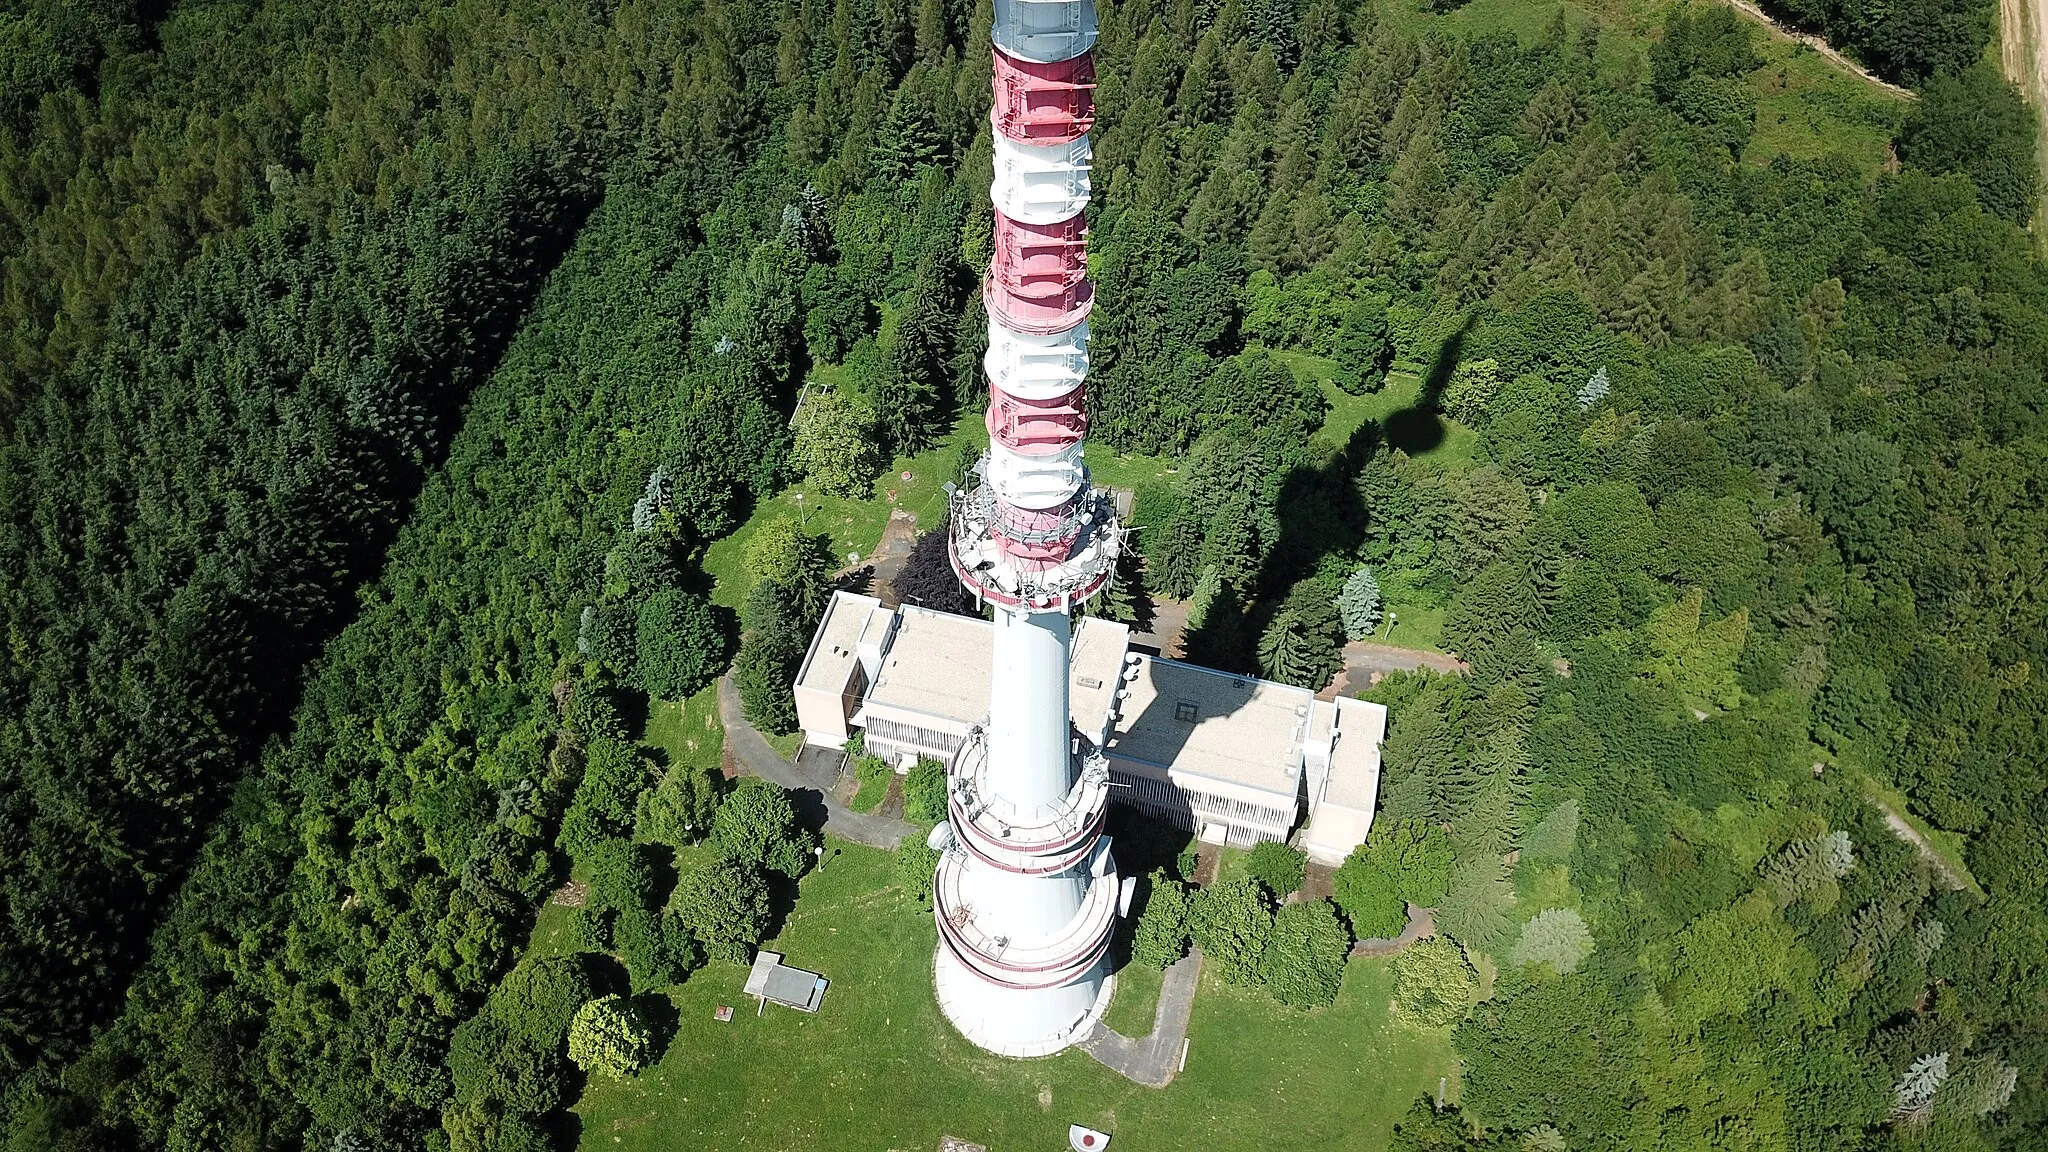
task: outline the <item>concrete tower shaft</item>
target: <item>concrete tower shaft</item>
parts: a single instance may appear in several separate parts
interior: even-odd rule
[[[1106,1005],[1110,989],[1104,954],[1129,897],[1101,833],[1107,798],[1107,764],[1068,719],[1073,610],[1111,579],[1123,541],[1111,500],[1091,487],[1082,460],[1086,427],[1087,317],[1095,299],[1086,274],[1085,217],[1091,186],[1095,17],[1092,0],[997,0],[993,25],[994,245],[983,292],[989,318],[990,450],[977,469],[981,484],[953,494],[948,549],[956,573],[979,601],[995,606],[994,653],[988,720],[968,735],[948,768],[948,822],[933,831],[931,844],[942,851],[933,889],[940,941],[934,967],[939,1005],[964,1036],[991,1051],[1018,1057],[1051,1054],[1086,1035]]]

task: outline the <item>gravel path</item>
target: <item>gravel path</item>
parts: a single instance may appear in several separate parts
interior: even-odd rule
[[[840,838],[892,851],[907,837],[922,834],[918,827],[902,820],[853,812],[830,796],[835,781],[785,760],[745,719],[737,691],[729,674],[719,679],[718,692],[719,709],[727,747],[744,770],[792,791],[795,805],[807,824],[821,827]]]
[[[1201,953],[1197,950],[1165,969],[1152,1032],[1144,1038],[1128,1038],[1099,1023],[1078,1047],[1102,1064],[1142,1086],[1164,1088],[1178,1073],[1202,962]]]

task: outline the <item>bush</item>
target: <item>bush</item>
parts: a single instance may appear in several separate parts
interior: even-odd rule
[[[1256,985],[1262,977],[1261,960],[1275,919],[1266,889],[1255,879],[1242,878],[1199,891],[1193,902],[1190,927],[1193,938],[1226,982],[1239,985]]]
[[[560,1059],[561,1038],[537,1038],[509,1027],[499,1014],[488,1008],[456,1028],[452,1034],[447,1062],[457,1099],[493,1101],[516,1113],[539,1116],[567,1103]]]
[[[947,818],[947,776],[945,766],[936,760],[921,759],[905,777],[902,788],[905,818],[916,823],[935,825]]]
[[[1560,975],[1572,974],[1593,949],[1594,943],[1581,915],[1575,909],[1556,908],[1543,911],[1526,923],[1510,954],[1514,963],[1521,965],[1545,963]]]
[[[630,1078],[644,1067],[652,1051],[652,1039],[647,1025],[630,1003],[617,995],[607,995],[588,1002],[576,1013],[569,1031],[569,1056],[586,1073],[618,1079]]]
[[[826,583],[836,565],[827,536],[805,532],[796,520],[784,518],[770,521],[757,528],[744,546],[744,563],[761,580],[796,585],[812,585]]]
[[[1314,900],[1284,906],[1278,911],[1263,956],[1264,981],[1269,991],[1283,1003],[1302,1008],[1332,1004],[1340,988],[1352,941],[1328,900]]]
[[[771,899],[767,881],[760,865],[722,856],[682,876],[671,898],[671,908],[680,923],[702,943],[712,959],[743,965],[751,961],[753,950],[765,936],[771,917]]]
[[[860,398],[836,392],[820,391],[807,397],[798,415],[796,432],[787,463],[793,471],[828,495],[857,499],[868,496],[884,463],[876,440],[874,414]]]
[[[605,737],[591,739],[585,750],[583,774],[561,825],[558,843],[573,859],[581,862],[602,842],[631,835],[638,798],[652,777],[653,763],[626,741]]]
[[[813,860],[812,850],[816,845],[815,834],[799,826],[787,791],[771,782],[751,777],[742,780],[720,805],[712,822],[709,842],[714,851],[726,858],[768,868],[793,878],[801,876]]]
[[[609,952],[612,946],[612,926],[615,912],[611,909],[587,903],[574,911],[570,926],[570,941],[578,951],[597,952]]]
[[[1244,865],[1247,874],[1260,881],[1275,898],[1282,898],[1298,890],[1304,881],[1306,857],[1302,852],[1278,841],[1265,841],[1255,846],[1249,854]]]
[[[633,833],[641,838],[679,848],[707,836],[719,805],[720,780],[713,770],[686,764],[675,764],[670,767],[655,788],[641,795],[637,808]]]
[[[725,663],[727,639],[705,597],[677,589],[666,589],[649,596],[639,610],[636,628],[637,684],[652,697],[679,701],[701,690],[713,680]]]
[[[530,959],[510,971],[490,998],[490,1006],[513,1032],[555,1046],[562,1045],[574,1013],[595,994],[584,958],[572,955]]]
[[[929,905],[940,853],[929,846],[923,838],[908,837],[896,852],[896,868],[897,880],[913,898],[922,903]]]
[[[1451,1025],[1463,1017],[1470,1006],[1477,987],[1477,975],[1458,944],[1441,936],[1417,941],[1398,955],[1394,961],[1396,984],[1393,1012],[1398,1018],[1421,1027],[1436,1028]]]
[[[680,983],[702,960],[697,943],[686,926],[676,916],[634,907],[620,912],[615,921],[612,934],[614,947],[625,964],[636,990]]]
[[[934,529],[920,535],[914,543],[910,554],[890,585],[891,592],[902,603],[915,605],[935,611],[972,616],[978,614],[978,605],[953,571],[948,554],[947,532],[943,529]]]
[[[1405,905],[1400,897],[1397,878],[1387,871],[1364,844],[1350,854],[1334,875],[1334,898],[1349,920],[1353,931],[1361,938],[1394,938],[1403,931],[1406,921]]]
[[[655,879],[654,863],[646,847],[628,840],[614,839],[599,843],[586,856],[591,901],[598,907],[621,911],[647,908],[654,895]]]
[[[1190,932],[1191,901],[1187,887],[1161,870],[1154,870],[1147,879],[1147,897],[1132,937],[1131,958],[1133,963],[1163,969],[1187,955]]]

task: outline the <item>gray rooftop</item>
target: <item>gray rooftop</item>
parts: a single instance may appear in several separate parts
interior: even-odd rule
[[[1304,689],[1141,654],[1133,666],[1138,674],[1123,684],[1129,695],[1120,702],[1109,749],[1110,755],[1293,797],[1299,785],[1302,740],[1314,695]]]

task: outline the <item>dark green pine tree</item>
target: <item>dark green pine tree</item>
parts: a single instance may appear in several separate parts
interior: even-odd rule
[[[1298,583],[1262,635],[1258,648],[1259,669],[1268,678],[1310,689],[1321,690],[1342,666],[1343,629],[1336,607],[1322,587],[1312,580]]]
[[[1334,381],[1346,392],[1355,396],[1375,392],[1384,384],[1393,351],[1384,309],[1377,300],[1368,299],[1353,307],[1340,327],[1334,356],[1337,366]]]
[[[1385,768],[1384,817],[1396,821],[1414,819],[1436,824],[1449,823],[1466,810],[1479,779],[1476,772],[1458,753],[1459,735],[1450,713],[1451,693],[1434,684],[1398,714],[1382,750]]]

